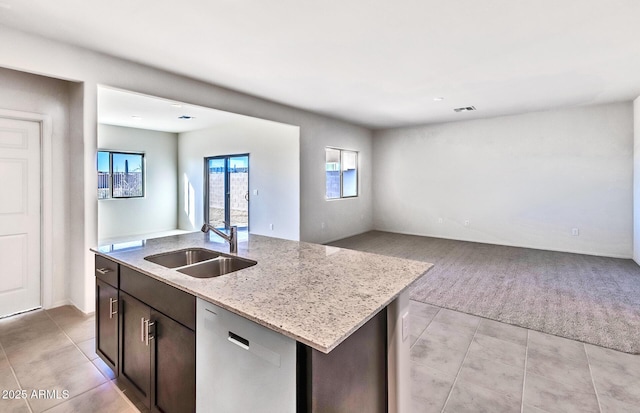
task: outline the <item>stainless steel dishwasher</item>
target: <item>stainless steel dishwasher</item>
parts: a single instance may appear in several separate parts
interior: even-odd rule
[[[197,299],[196,351],[196,412],[201,413],[234,413],[238,412],[273,413],[296,413],[296,341],[203,300]]]

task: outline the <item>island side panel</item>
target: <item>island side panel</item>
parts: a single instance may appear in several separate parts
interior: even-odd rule
[[[388,413],[411,413],[411,393],[410,352],[409,303],[409,297],[410,293],[408,289],[402,293],[387,307],[388,377]]]
[[[328,354],[306,347],[306,398],[307,412],[313,413],[328,412],[345,413],[354,412],[387,413],[387,311],[385,308]]]

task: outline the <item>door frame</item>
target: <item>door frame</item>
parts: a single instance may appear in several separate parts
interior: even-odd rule
[[[228,190],[230,185],[230,174],[228,170],[229,162],[230,158],[239,157],[247,157],[247,167],[250,171],[250,153],[240,153],[242,154],[219,155],[208,156],[204,158],[204,210],[203,212],[204,222],[210,223],[209,210],[209,159],[226,159],[225,172],[225,190]],[[229,194],[225,192],[225,221],[227,221],[227,216],[230,215],[230,203]],[[250,210],[250,193],[247,201],[248,205],[247,231],[249,230],[251,217]],[[250,186],[250,177],[248,174],[247,181],[247,191],[250,192],[249,188]]]
[[[41,196],[40,203],[40,230],[41,234],[40,253],[40,304],[42,308],[50,308],[53,304],[53,255],[52,251],[53,241],[53,204],[52,200],[53,188],[52,129],[52,117],[46,114],[12,110],[0,108],[0,117],[18,120],[36,122],[40,124],[40,162],[41,166],[40,185]]]

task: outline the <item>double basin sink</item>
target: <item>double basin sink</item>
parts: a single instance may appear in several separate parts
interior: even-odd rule
[[[173,269],[190,276],[198,278],[207,278],[216,277],[250,267],[257,264],[258,262],[201,248],[189,248],[186,249],[153,255],[145,257],[145,260]]]

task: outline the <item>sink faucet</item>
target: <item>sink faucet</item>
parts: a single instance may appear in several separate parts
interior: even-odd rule
[[[225,228],[229,228],[229,235],[215,228],[208,223],[204,223],[201,229],[202,232],[206,233],[211,230],[216,234],[221,237],[229,243],[230,247],[230,253],[237,253],[237,226],[231,226],[226,222],[224,222]]]

